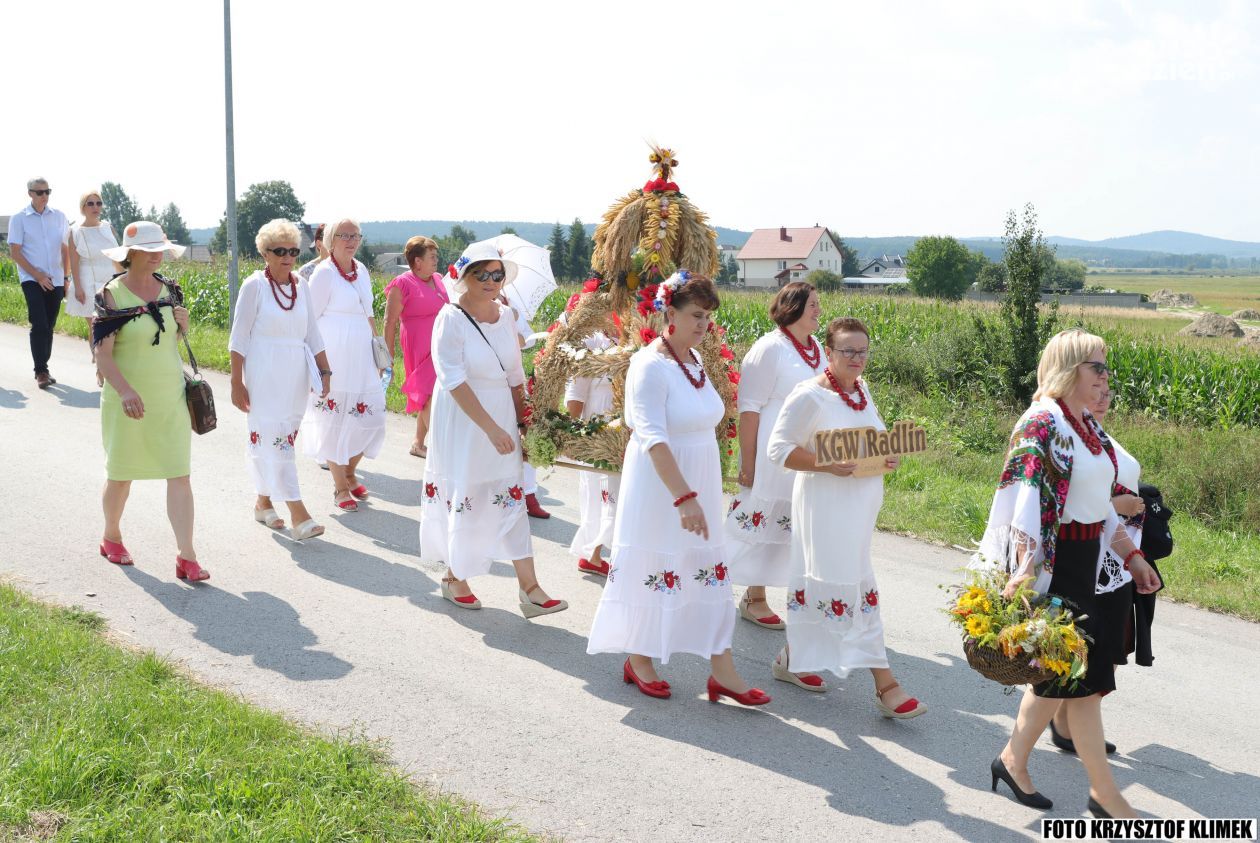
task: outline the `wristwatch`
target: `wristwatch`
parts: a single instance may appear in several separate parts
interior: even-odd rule
[[[321,376],[330,376],[334,373],[330,370],[319,369],[318,371]]]

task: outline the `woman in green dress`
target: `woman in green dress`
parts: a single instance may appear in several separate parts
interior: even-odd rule
[[[102,440],[106,454],[106,481],[102,499],[106,528],[99,553],[112,563],[126,566],[134,562],[122,543],[121,520],[133,480],[162,479],[167,480],[167,513],[175,534],[177,548],[176,577],[193,581],[209,579],[209,572],[199,566],[193,544],[194,510],[190,475],[191,423],[185,398],[182,364],[176,342],[188,329],[188,312],[182,305],[182,293],[156,273],[167,250],[179,256],[185,248],[169,242],[158,224],[139,220],[126,227],[122,247],[104,250],[105,255],[121,263],[126,271],[112,279],[97,297],[98,314],[93,333],[99,369],[106,382],[101,397]]]

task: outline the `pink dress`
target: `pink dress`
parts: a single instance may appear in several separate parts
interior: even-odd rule
[[[439,273],[432,275],[432,286],[421,281],[410,270],[394,278],[385,288],[386,295],[394,288],[399,289],[402,295],[401,328],[401,342],[406,376],[400,390],[407,396],[406,413],[419,412],[428,401],[434,390],[436,375],[431,355],[431,340],[436,317],[441,307],[450,300]]]

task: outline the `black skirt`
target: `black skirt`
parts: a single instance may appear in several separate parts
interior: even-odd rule
[[[1048,593],[1060,597],[1073,614],[1087,616],[1077,624],[1091,639],[1086,673],[1074,689],[1044,683],[1032,686],[1034,694],[1041,697],[1062,698],[1082,698],[1115,690],[1114,670],[1117,658],[1123,663],[1126,623],[1131,610],[1132,589],[1124,589],[1105,595],[1096,595],[1097,566],[1100,549],[1100,537],[1080,538],[1073,534],[1079,531],[1066,529],[1078,525],[1063,525],[1058,539],[1051,582]]]

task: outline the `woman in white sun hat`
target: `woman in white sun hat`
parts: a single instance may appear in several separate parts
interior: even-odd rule
[[[209,572],[200,566],[193,545],[193,497],[190,477],[191,426],[185,396],[183,369],[176,340],[188,330],[189,319],[179,288],[156,273],[167,251],[180,256],[185,247],[170,243],[158,224],[139,220],[125,227],[123,245],[102,251],[105,256],[122,264],[126,271],[109,282],[98,296],[93,336],[99,370],[106,382],[101,395],[102,439],[106,456],[106,480],[103,498],[105,529],[99,553],[113,564],[130,565],[134,561],[122,543],[121,520],[133,480],[162,479],[167,480],[167,512],[177,542],[176,578],[197,581],[209,579]]]
[[[527,618],[562,611],[568,603],[551,598],[537,585],[523,483],[523,455],[519,437],[524,424],[524,375],[519,342],[511,308],[496,301],[502,289],[516,278],[517,264],[502,259],[492,243],[472,243],[449,271],[450,304],[443,306],[436,319],[433,337],[433,355],[437,380],[431,419],[431,445],[424,472],[420,533],[420,554],[423,559],[446,562],[448,571],[442,582],[442,597],[463,608],[476,609],[481,605],[466,581],[469,577],[488,573],[493,560],[511,559],[517,572],[520,609]]]

